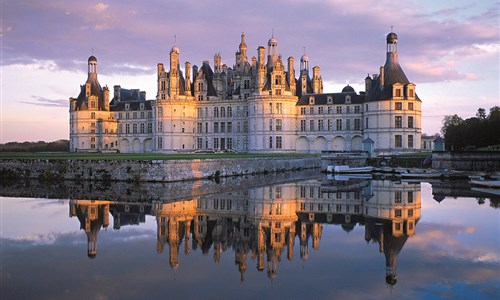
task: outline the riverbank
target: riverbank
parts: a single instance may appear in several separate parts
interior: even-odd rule
[[[208,158],[204,159],[140,160],[102,160],[68,159],[1,159],[2,164],[0,168],[0,178],[9,179],[38,179],[42,181],[72,180],[79,181],[83,180],[100,181],[151,182],[171,182],[188,180],[207,179],[217,180],[223,177],[273,173],[320,168],[321,160],[319,156],[268,156],[266,157]]]

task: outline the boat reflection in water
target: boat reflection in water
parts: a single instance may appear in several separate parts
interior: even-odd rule
[[[214,262],[220,262],[222,252],[232,251],[242,282],[249,263],[255,264],[258,271],[265,272],[271,280],[278,275],[278,267],[284,255],[291,262],[294,258],[294,244],[299,243],[300,259],[308,260],[310,245],[314,250],[319,248],[324,224],[340,225],[346,232],[353,230],[357,224],[365,227],[365,242],[379,243],[379,251],[385,255],[386,267],[385,280],[388,285],[396,285],[397,258],[408,238],[415,234],[415,228],[421,213],[421,200],[420,183],[398,182],[386,180],[373,180],[354,179],[343,181],[329,180],[325,177],[322,181],[316,179],[241,190],[223,194],[203,195],[182,201],[116,202],[97,200],[70,200],[70,217],[77,217],[88,238],[88,256],[93,259],[97,254],[97,237],[100,230],[109,226],[109,215],[113,216],[115,230],[125,225],[144,223],[147,215],[155,216],[157,227],[157,252],[162,253],[168,248],[170,266],[175,269],[181,267],[179,252],[183,251],[186,255],[196,249],[207,255],[212,248]]]

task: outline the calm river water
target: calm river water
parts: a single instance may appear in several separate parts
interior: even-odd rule
[[[1,183],[1,230],[0,299],[203,299],[374,299],[383,298],[406,299],[412,298],[497,299],[500,295],[500,197],[497,191],[474,191],[464,182],[414,182],[333,178],[317,173],[226,179],[221,182],[199,181],[170,184],[129,184],[59,183],[49,186],[34,182]]]

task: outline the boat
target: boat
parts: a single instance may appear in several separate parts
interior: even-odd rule
[[[500,188],[500,180],[470,180],[470,183],[474,185],[486,187],[495,188]]]
[[[496,196],[500,196],[500,189],[491,188],[477,187],[472,187],[471,190],[487,194]]]
[[[338,175],[328,174],[327,179],[331,180],[340,181],[348,181],[352,179],[362,179],[367,180],[372,179],[372,175],[371,174],[363,173],[349,173],[351,174],[346,174]]]
[[[441,178],[443,175],[443,173],[434,171],[435,170],[416,169],[418,170],[406,170],[405,172],[401,172],[401,177],[404,178]]]
[[[327,172],[330,173],[351,173],[355,174],[362,173],[368,173],[372,172],[374,168],[370,166],[368,167],[352,167],[344,165],[332,166],[332,165],[327,167]]]

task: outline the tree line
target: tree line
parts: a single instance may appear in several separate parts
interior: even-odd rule
[[[475,116],[467,119],[463,119],[456,114],[452,115],[446,115],[443,120],[443,125],[441,131],[445,140],[446,149],[452,151],[474,150],[478,148],[488,147],[492,149],[500,150],[500,106],[493,106],[487,115],[485,108],[479,108]]]
[[[57,141],[49,142],[42,141],[34,142],[11,142],[3,144],[0,144],[0,152],[69,152],[69,140],[62,139]]]

